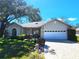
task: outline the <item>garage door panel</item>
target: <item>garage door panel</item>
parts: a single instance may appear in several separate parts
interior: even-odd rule
[[[44,32],[44,39],[47,40],[66,40],[67,38],[67,32]]]

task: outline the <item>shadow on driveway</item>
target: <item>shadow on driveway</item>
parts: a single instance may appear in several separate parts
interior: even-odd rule
[[[44,47],[44,52],[47,53],[48,53],[49,47],[50,46],[46,45]]]
[[[46,53],[50,53],[54,55],[56,54],[55,49],[53,49],[49,50],[50,47],[47,45],[45,45],[44,48],[44,52]]]

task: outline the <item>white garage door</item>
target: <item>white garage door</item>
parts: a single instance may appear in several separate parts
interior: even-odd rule
[[[67,40],[67,32],[66,31],[62,31],[60,32],[44,32],[44,39],[47,40]]]

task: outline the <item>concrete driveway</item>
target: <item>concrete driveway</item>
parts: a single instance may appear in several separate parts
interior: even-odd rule
[[[45,45],[44,50],[45,59],[79,59],[79,43],[76,43],[69,41],[56,42],[52,42],[46,41]]]

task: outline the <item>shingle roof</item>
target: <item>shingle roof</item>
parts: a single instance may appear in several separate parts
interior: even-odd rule
[[[76,30],[75,29],[73,26],[69,25],[64,22],[57,19],[52,19],[47,22],[47,23],[55,21],[57,21],[67,26],[68,26],[69,30],[70,29]],[[45,22],[44,26],[46,24]]]
[[[46,22],[42,21],[38,22],[34,22],[23,24],[18,24],[22,27],[27,28],[38,28],[44,25],[49,22],[53,21],[57,21],[62,23],[69,27],[70,28],[75,29],[73,27],[59,20],[55,19],[52,20],[51,18],[51,20]]]
[[[40,27],[46,23],[42,21],[39,22],[35,22],[24,24],[20,25],[23,27],[28,28],[36,28]]]

